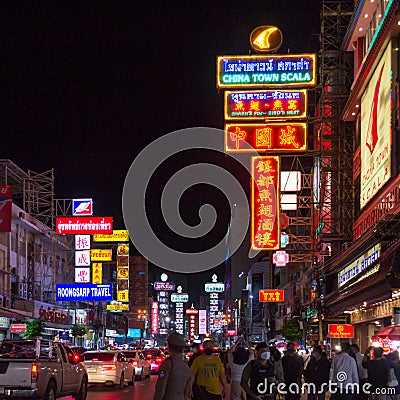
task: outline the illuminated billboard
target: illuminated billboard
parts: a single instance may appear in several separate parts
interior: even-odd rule
[[[112,249],[91,249],[90,251],[91,261],[112,261]]]
[[[56,301],[105,301],[112,300],[112,284],[103,284],[99,285],[91,284],[56,284]]]
[[[279,157],[265,156],[251,157],[252,182],[251,199],[251,248],[254,250],[276,250],[280,248],[280,222],[279,209],[280,207],[279,194],[280,161]]]
[[[316,83],[316,54],[286,54],[284,55],[261,55],[227,56],[221,56],[217,57],[217,88],[236,88],[240,89],[247,88],[282,87],[294,87],[298,86],[305,87],[314,86]]]
[[[263,289],[259,291],[259,301],[262,302],[283,302],[284,300],[284,290],[279,289],[273,289],[271,290],[267,289]]]
[[[259,151],[290,152],[301,152],[307,150],[307,123],[276,123],[240,124],[225,124],[225,152],[251,152],[255,149]]]
[[[127,230],[113,230],[111,234],[95,234],[93,237],[93,241],[98,242],[112,242],[119,241],[123,242],[125,241],[129,241],[129,235]]]
[[[85,234],[112,233],[113,223],[113,217],[56,217],[56,234]]]
[[[102,263],[92,263],[92,283],[95,284],[101,284],[102,282]]]
[[[253,49],[257,52],[275,52],[281,47],[283,40],[283,36],[281,31],[277,27],[273,26],[259,26],[252,31],[250,37],[250,44]]]
[[[370,80],[361,100],[361,179],[360,208],[363,208],[389,179],[391,175],[391,151],[392,141],[391,118],[391,101],[392,93],[391,70],[391,56],[392,50],[391,43],[389,43]]]
[[[295,118],[299,119],[307,117],[307,90],[304,89],[300,90],[276,90],[242,91],[225,91],[224,112],[225,120],[240,120],[291,119]]]

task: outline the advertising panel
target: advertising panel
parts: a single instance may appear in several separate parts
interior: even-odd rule
[[[11,232],[12,207],[12,186],[6,185],[0,185],[0,231],[5,232]]]
[[[197,319],[196,315],[190,315],[189,320],[189,334],[190,340],[194,340],[194,339],[197,334]]]
[[[89,284],[56,284],[56,301],[105,301],[112,300],[112,284],[103,284],[99,285]]]
[[[93,199],[89,198],[84,198],[86,199],[72,199],[72,215],[75,216],[92,216],[93,214]]]
[[[80,251],[75,251],[75,266],[90,266],[91,255],[90,250],[84,250]]]
[[[354,326],[349,324],[328,324],[328,338],[354,338]]]
[[[26,331],[27,325],[22,323],[14,323],[10,325],[10,332],[13,333],[26,333]]]
[[[91,249],[90,251],[91,261],[112,261],[112,249]]]
[[[369,266],[373,263],[380,257],[381,251],[381,245],[382,244],[378,243],[367,251],[362,255],[338,272],[338,287],[342,286],[354,277],[360,274]]]
[[[87,234],[108,233],[112,233],[113,221],[113,217],[56,217],[56,234]]]
[[[225,140],[225,151],[229,153],[238,152],[251,152],[255,149],[261,152],[269,151],[280,152],[302,152],[307,150],[307,123],[297,123],[283,122],[285,123],[249,124],[240,123],[232,124],[225,124],[225,130],[224,134]]]
[[[237,330],[226,330],[226,336],[237,336]]]
[[[276,250],[280,248],[280,220],[279,211],[280,207],[278,195],[279,191],[280,163],[279,157],[251,157],[252,179],[251,202],[251,248],[254,250]]]
[[[361,177],[360,208],[363,208],[389,179],[391,175],[391,149],[392,145],[391,112],[392,85],[391,78],[391,58],[392,48],[391,43],[389,43],[370,80],[361,100]]]
[[[151,313],[151,330],[152,334],[156,334],[159,332],[158,319],[158,303],[156,302],[152,302]]]
[[[107,310],[110,311],[124,311],[129,310],[129,304],[124,304],[120,302],[117,302],[113,304],[108,304],[106,307]]]
[[[173,291],[175,290],[175,286],[174,282],[154,282],[154,290],[159,291]]]
[[[259,291],[259,301],[262,302],[283,302],[284,300],[284,290],[279,289],[270,289],[272,290],[267,289],[263,289]]]
[[[189,297],[188,293],[172,293],[171,296],[171,302],[180,302],[184,303],[189,301]]]
[[[118,290],[117,293],[117,301],[124,303],[128,303],[129,301],[129,290]]]
[[[295,118],[300,119],[307,117],[307,90],[301,89],[299,90],[275,90],[253,91],[226,91],[224,104],[225,120],[249,120],[282,119],[286,120]]]
[[[75,235],[75,250],[90,250],[90,235]]]
[[[102,282],[102,263],[92,263],[92,283],[95,284],[101,284]]]
[[[295,87],[299,86],[304,87],[314,86],[316,83],[316,54],[288,54],[286,55],[255,55],[233,56],[217,56],[217,88],[237,88],[241,89],[246,88],[283,87]]]
[[[121,242],[128,242],[129,240],[129,235],[127,230],[113,230],[112,233],[108,234],[95,234],[93,237],[93,241],[98,242],[116,242],[114,241]]]
[[[220,292],[224,292],[225,287],[224,284],[225,283],[220,282],[214,283],[216,282],[205,283],[205,292],[210,293]]]
[[[78,283],[90,283],[90,268],[75,268],[75,282]]]
[[[207,311],[203,309],[201,310],[199,310],[199,335],[203,335],[207,334]]]

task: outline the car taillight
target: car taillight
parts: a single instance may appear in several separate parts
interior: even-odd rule
[[[39,369],[37,364],[32,364],[31,369],[31,382],[33,383],[37,383],[38,381],[38,377]]]
[[[158,357],[154,360],[158,363],[161,363],[162,362],[162,358]]]
[[[102,369],[105,370],[115,370],[117,369],[117,365],[115,364],[104,364],[103,366],[102,364]]]
[[[146,356],[148,358],[146,359],[151,359],[152,357],[150,354]]]

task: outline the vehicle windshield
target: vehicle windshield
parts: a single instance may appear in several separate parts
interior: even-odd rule
[[[123,351],[123,352],[127,359],[128,358],[136,358],[136,351]]]
[[[83,356],[85,361],[113,361],[114,357],[114,353],[84,353]]]
[[[27,341],[29,340],[7,340],[2,343],[0,347],[0,357],[4,358],[23,359],[32,358],[36,358],[36,340]],[[49,358],[51,354],[51,356],[56,357],[54,347],[50,354],[48,344],[41,342],[40,347],[39,358]]]
[[[153,357],[157,357],[162,355],[162,353],[160,349],[145,349],[143,352],[143,353],[145,356],[150,355]]]

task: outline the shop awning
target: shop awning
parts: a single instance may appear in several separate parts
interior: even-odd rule
[[[0,308],[0,317],[19,320],[25,320],[25,315],[20,314],[9,310],[7,309]]]

